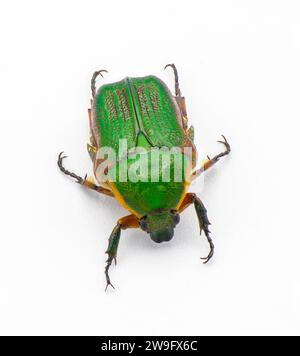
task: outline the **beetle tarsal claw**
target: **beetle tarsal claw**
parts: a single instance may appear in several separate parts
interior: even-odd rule
[[[65,169],[65,167],[63,165],[63,160],[68,157],[67,156],[63,156],[61,155],[65,152],[61,152],[58,157],[58,161],[57,162],[58,166],[61,171],[62,172],[67,175],[75,179],[77,183],[82,184],[83,184],[85,180],[81,177]]]
[[[59,157],[58,157],[60,161],[61,161],[66,158],[68,157],[66,156],[61,156],[65,153],[62,151],[59,155]]]
[[[100,70],[95,72],[94,73],[91,80],[91,86],[92,96],[94,99],[96,92],[96,80],[99,75],[101,75],[101,77],[103,77],[102,73],[108,73],[108,71],[104,69]]]
[[[108,274],[109,270],[109,269],[113,261],[115,261],[115,265],[116,263],[116,258],[111,256],[109,256],[106,262],[105,272],[106,282],[106,286],[105,290],[106,292],[109,286],[111,286],[114,290],[115,288],[112,284],[110,280],[109,273]]]
[[[211,249],[211,250],[208,256],[204,258],[201,258],[202,261],[204,261],[203,264],[207,264],[213,256],[214,254],[214,249]]]
[[[201,260],[205,261],[202,263],[207,264],[213,256],[214,254],[214,245],[212,240],[210,236],[209,237],[210,231],[207,229],[203,229],[205,233],[205,235],[208,241],[210,249],[210,251],[207,257],[201,257]]]
[[[223,141],[220,140],[216,142],[223,144],[223,146],[224,144],[228,152],[229,153],[231,149],[230,145],[227,140],[225,136],[224,135],[220,135],[223,137]]]
[[[174,68],[176,66],[173,64],[167,64],[164,68],[165,71],[168,67],[170,67]]]
[[[104,77],[102,73],[108,73],[108,71],[106,70],[101,70],[97,72],[99,73],[98,74],[102,75],[100,76],[103,77]]]
[[[205,235],[209,244],[210,250],[209,255],[208,253],[207,257],[201,257],[201,260],[205,261],[202,263],[207,264],[213,256],[214,254],[214,245],[212,240],[210,236],[209,237],[210,231],[208,229],[204,229]]]
[[[109,283],[107,283],[105,290],[106,292],[108,288],[110,285],[114,290],[115,288],[110,281]]]
[[[176,97],[181,97],[181,93],[179,87],[179,81],[178,72],[176,67],[175,64],[167,64],[164,69],[168,68],[168,67],[172,68],[174,73],[175,79],[175,93]]]

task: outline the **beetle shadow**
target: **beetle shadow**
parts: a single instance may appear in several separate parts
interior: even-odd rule
[[[89,199],[92,199],[95,204],[96,204],[100,211],[107,213],[111,216],[113,215],[111,214],[116,215],[115,223],[116,222],[117,224],[117,220],[122,217],[131,214],[123,208],[114,197],[107,196],[103,194],[93,191],[84,187],[82,187],[82,189],[85,195],[89,197]]]

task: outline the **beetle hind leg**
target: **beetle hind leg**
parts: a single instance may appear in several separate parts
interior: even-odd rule
[[[188,126],[188,121],[187,112],[186,108],[185,97],[182,96],[181,93],[179,85],[179,78],[177,69],[175,65],[176,64],[167,64],[164,69],[168,68],[169,67],[173,69],[175,80],[175,98],[177,103],[179,107],[181,112],[183,128],[186,130],[187,130]]]

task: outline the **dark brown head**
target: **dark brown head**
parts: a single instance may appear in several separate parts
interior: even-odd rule
[[[173,210],[156,210],[146,215],[140,219],[140,223],[141,229],[149,233],[151,238],[154,242],[159,243],[171,240],[174,234],[174,230],[175,226],[179,223],[180,219],[178,211]]]

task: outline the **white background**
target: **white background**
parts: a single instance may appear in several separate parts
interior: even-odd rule
[[[0,251],[0,333],[30,335],[271,335],[300,334],[299,145],[300,99],[300,6],[298,1],[154,1],[12,1],[0,1],[0,99],[1,190]],[[127,76],[158,75],[173,89],[172,71],[163,71],[164,64],[176,62],[180,75],[182,91],[186,97],[189,115],[194,125],[200,157],[218,152],[221,148],[216,141],[224,132],[232,146],[232,154],[206,175],[204,189],[200,195],[208,209],[217,254],[210,265],[202,265],[199,258],[207,253],[208,247],[203,237],[199,237],[198,225],[193,207],[184,212],[172,243],[155,245],[144,232],[136,230],[123,232],[119,248],[118,266],[111,269],[111,277],[117,289],[105,293],[104,265],[107,240],[117,219],[126,214],[116,201],[81,188],[59,172],[56,165],[57,154],[63,149],[68,155],[66,166],[82,175],[93,172],[86,148],[89,135],[87,110],[90,98],[90,78],[93,71],[104,68],[110,71],[103,82],[115,81]]]

